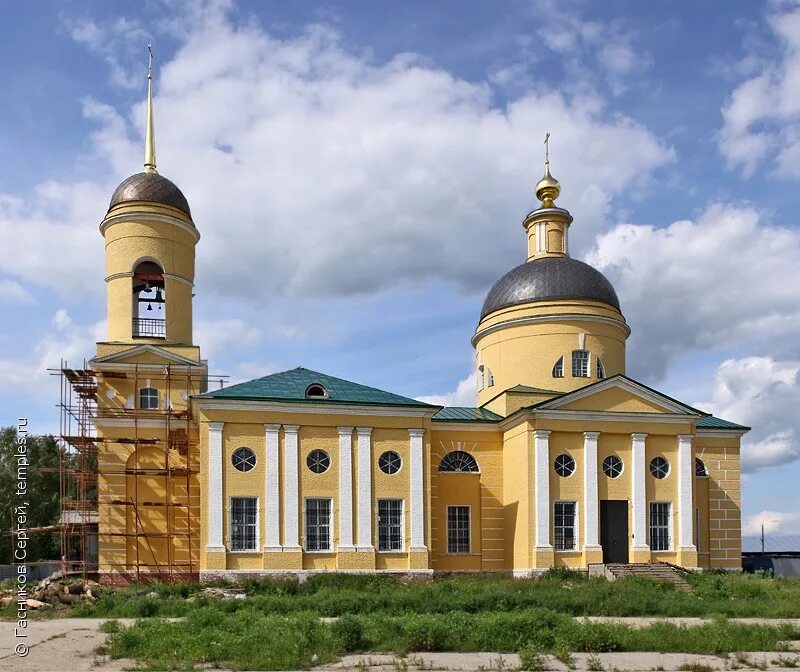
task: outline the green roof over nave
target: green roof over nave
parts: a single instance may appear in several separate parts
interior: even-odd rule
[[[439,407],[410,398],[301,367],[273,374],[203,394],[200,399],[262,400],[340,404],[352,404],[384,406],[399,406],[435,409]],[[307,396],[306,392],[310,386],[316,384],[321,385],[327,393],[326,397]]]

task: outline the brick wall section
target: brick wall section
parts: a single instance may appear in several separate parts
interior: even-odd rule
[[[737,440],[735,445],[705,447],[699,455],[704,462],[709,474],[709,484],[710,562],[711,568],[726,568],[733,569],[741,567],[741,497],[740,474],[740,451]]]

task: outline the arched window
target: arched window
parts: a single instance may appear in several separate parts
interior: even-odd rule
[[[603,364],[601,360],[597,357],[597,378],[602,379],[606,377],[605,369]]]
[[[317,383],[313,383],[308,386],[305,392],[305,396],[308,398],[327,398],[328,394],[326,388],[322,385]]]
[[[708,472],[706,467],[704,463],[701,459],[696,457],[695,460],[695,475],[698,477],[708,477]]]
[[[563,356],[558,359],[553,367],[552,372],[552,376],[555,378],[560,378],[564,377],[564,369]]]
[[[494,380],[493,375],[490,369],[486,368],[486,386],[491,388],[494,384]]]
[[[440,463],[439,468],[439,472],[462,473],[479,472],[479,467],[474,457],[468,453],[463,451],[452,451],[444,456]]]
[[[145,410],[155,410],[159,408],[159,397],[157,388],[147,387],[139,390],[139,408]]]
[[[165,321],[166,303],[164,278],[162,268],[156,263],[152,261],[142,261],[134,269],[132,286],[134,299],[132,333],[133,337],[148,338],[165,338]]]
[[[480,391],[485,388],[485,381],[484,372],[485,370],[483,365],[479,365],[477,369],[477,390]]]
[[[590,373],[589,366],[589,352],[585,350],[576,350],[572,352],[572,373],[573,377],[589,377]]]

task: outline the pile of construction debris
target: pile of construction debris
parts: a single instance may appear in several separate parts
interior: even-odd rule
[[[37,587],[30,592],[27,601],[27,608],[34,610],[62,605],[71,606],[86,603],[94,603],[96,599],[95,593],[99,584],[95,581],[64,577],[58,572],[39,582]],[[5,607],[19,600],[15,589],[0,590],[0,605]]]

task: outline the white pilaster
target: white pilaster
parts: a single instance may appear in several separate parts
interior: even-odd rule
[[[223,422],[208,422],[209,435],[208,490],[208,538],[206,552],[225,552],[226,549],[223,542],[223,459]]]
[[[678,550],[685,551],[696,551],[693,541],[693,522],[692,489],[693,476],[692,441],[692,435],[681,435],[677,436],[678,444],[678,535]]]
[[[646,466],[645,443],[647,434],[635,433],[631,435],[632,441],[632,457],[631,478],[632,488],[631,492],[633,537],[632,542],[632,550],[649,551],[649,547],[647,543],[646,522],[647,518],[646,487],[645,479],[646,475]]]
[[[600,550],[598,530],[598,460],[597,456],[599,432],[584,432],[584,512],[585,516],[584,525],[584,550]]]
[[[410,440],[410,512],[411,528],[410,551],[426,551],[424,531],[425,527],[425,504],[423,450],[424,429],[418,428],[409,428]]]
[[[358,550],[373,550],[372,535],[372,510],[371,445],[371,434],[372,428],[364,427],[357,427],[358,469],[358,490],[357,494],[358,536],[357,546]]]
[[[549,482],[549,430],[534,430],[534,476],[535,480],[534,489],[535,515],[535,548],[539,550],[549,550],[553,548],[550,542],[550,505]]]
[[[352,436],[354,427],[338,427],[339,443],[338,459],[339,463],[339,538],[338,551],[351,551],[355,550],[353,543],[353,482],[352,459]]]
[[[265,459],[264,463],[265,473],[265,526],[266,530],[264,552],[278,552],[282,550],[280,540],[280,500],[279,477],[279,424],[265,424]]]
[[[301,551],[299,531],[299,490],[298,435],[299,425],[284,425],[285,452],[284,459],[284,542],[283,547],[285,551]]]

